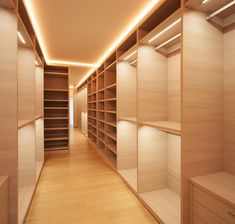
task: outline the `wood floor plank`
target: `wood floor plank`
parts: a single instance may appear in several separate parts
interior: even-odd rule
[[[76,129],[71,132],[71,150],[67,152],[60,151],[56,152],[46,152],[46,156],[44,168],[30,209],[26,220],[26,224],[115,224],[156,224],[158,223],[139,201],[122,181],[118,175],[111,169],[105,163],[83,134]]]

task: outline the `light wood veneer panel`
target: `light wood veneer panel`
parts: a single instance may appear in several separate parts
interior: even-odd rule
[[[189,187],[188,178],[195,176],[219,171],[223,169],[223,84],[223,34],[214,27],[209,24],[206,20],[206,15],[200,12],[185,10],[183,25],[183,95],[182,152],[182,164],[181,166],[183,178],[183,205],[182,209],[183,213],[183,223],[189,223],[189,213],[188,202],[189,196]]]
[[[180,122],[181,120],[181,61],[180,63],[181,55],[177,54],[173,56],[168,58],[168,119],[169,121]]]
[[[117,137],[118,141],[117,142],[117,166],[118,170],[128,169],[133,168],[137,168],[137,125],[126,121],[118,121],[117,126]]]
[[[8,176],[0,176],[0,223],[3,224],[8,224],[8,192]]]
[[[9,193],[8,197],[9,201],[9,207],[8,220],[9,224],[13,224],[17,223],[17,178],[18,180],[17,173],[18,166],[17,161],[17,21],[16,16],[13,10],[9,10],[0,7],[0,74],[1,78],[0,87],[1,92],[0,97],[0,105],[1,103],[0,112],[0,141],[1,145],[0,154],[0,176],[6,175],[10,175],[9,184]]]
[[[32,49],[28,48],[18,47],[18,120],[31,120],[35,119],[35,55]]]
[[[129,63],[127,62],[119,62],[117,65],[117,108],[118,118],[128,117],[135,118],[137,117],[137,69]]]
[[[138,52],[138,117],[139,121],[162,121],[167,120],[167,59],[163,56],[159,54],[154,51],[154,47],[150,46],[143,46],[145,45],[139,47]]]
[[[235,30],[229,32],[224,34],[224,170],[231,173],[235,175]]]
[[[36,103],[36,117],[41,116],[44,114],[43,109],[43,87],[44,89],[43,85],[44,81],[43,82],[44,77],[43,68],[38,66],[36,66],[35,69],[35,87]]]

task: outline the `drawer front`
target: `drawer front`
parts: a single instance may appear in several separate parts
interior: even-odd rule
[[[228,224],[224,220],[217,216],[209,210],[203,206],[198,202],[197,201],[193,201],[193,224]]]
[[[201,204],[209,210],[214,213],[222,219],[229,223],[230,224],[235,224],[235,209],[231,207],[223,202],[219,200],[212,195],[206,192],[195,186],[193,186],[193,200],[198,202]]]

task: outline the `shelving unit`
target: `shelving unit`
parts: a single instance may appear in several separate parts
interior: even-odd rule
[[[44,132],[45,136],[44,140],[45,144],[45,150],[50,150],[69,149],[69,83],[68,68],[50,66],[46,66],[44,72],[44,105],[45,121],[44,125],[45,127]]]
[[[87,97],[88,119],[88,137],[92,142],[96,144],[98,149],[101,154],[114,169],[116,166],[116,115],[116,56],[114,53],[107,61],[98,68],[96,72],[94,72],[86,82],[87,84]]]
[[[235,207],[232,196],[235,173],[234,128],[234,89],[234,51],[235,29],[234,10],[235,4],[233,0],[214,1],[188,0],[184,1],[167,0],[160,3],[154,12],[128,36],[96,72],[97,86],[97,99],[96,103],[97,121],[96,126],[90,118],[90,129],[97,127],[98,147],[107,160],[117,163],[117,171],[128,186],[160,223],[169,224],[193,224],[201,220],[204,224],[216,223],[231,223],[231,217]],[[104,85],[108,67],[116,73],[116,83],[111,81],[108,86]],[[223,211],[218,210],[213,201],[220,205]],[[107,152],[112,153],[113,157],[107,159]],[[88,77],[87,82],[91,82],[93,77]],[[94,107],[88,104],[92,113]],[[93,101],[88,94],[88,100]],[[201,195],[207,195],[206,200]]]
[[[15,223],[22,224],[24,220],[35,190],[44,162],[43,129],[43,77],[44,59],[37,39],[33,30],[22,1],[10,1],[6,0],[0,2],[0,30],[1,34],[0,49],[2,57],[0,58],[1,92],[0,96],[1,106],[0,112],[1,122],[0,130],[2,134],[0,140],[2,147],[0,154],[0,177],[4,176],[8,177],[8,189],[5,193],[4,199],[1,197],[1,206],[6,202],[8,209],[4,211],[5,221],[0,223]]]

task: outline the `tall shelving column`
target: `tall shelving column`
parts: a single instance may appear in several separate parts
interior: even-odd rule
[[[69,149],[69,83],[68,68],[62,67],[46,66],[44,72],[44,116],[45,114],[44,122],[45,120],[44,127],[44,132],[45,136],[44,138],[45,146],[45,150],[65,150]]]
[[[117,68],[117,169],[119,173],[122,178],[134,192],[137,192],[137,129],[138,125],[137,124],[137,66],[138,62],[137,58],[138,52],[137,38],[137,34],[135,31],[117,50],[118,57]]]

